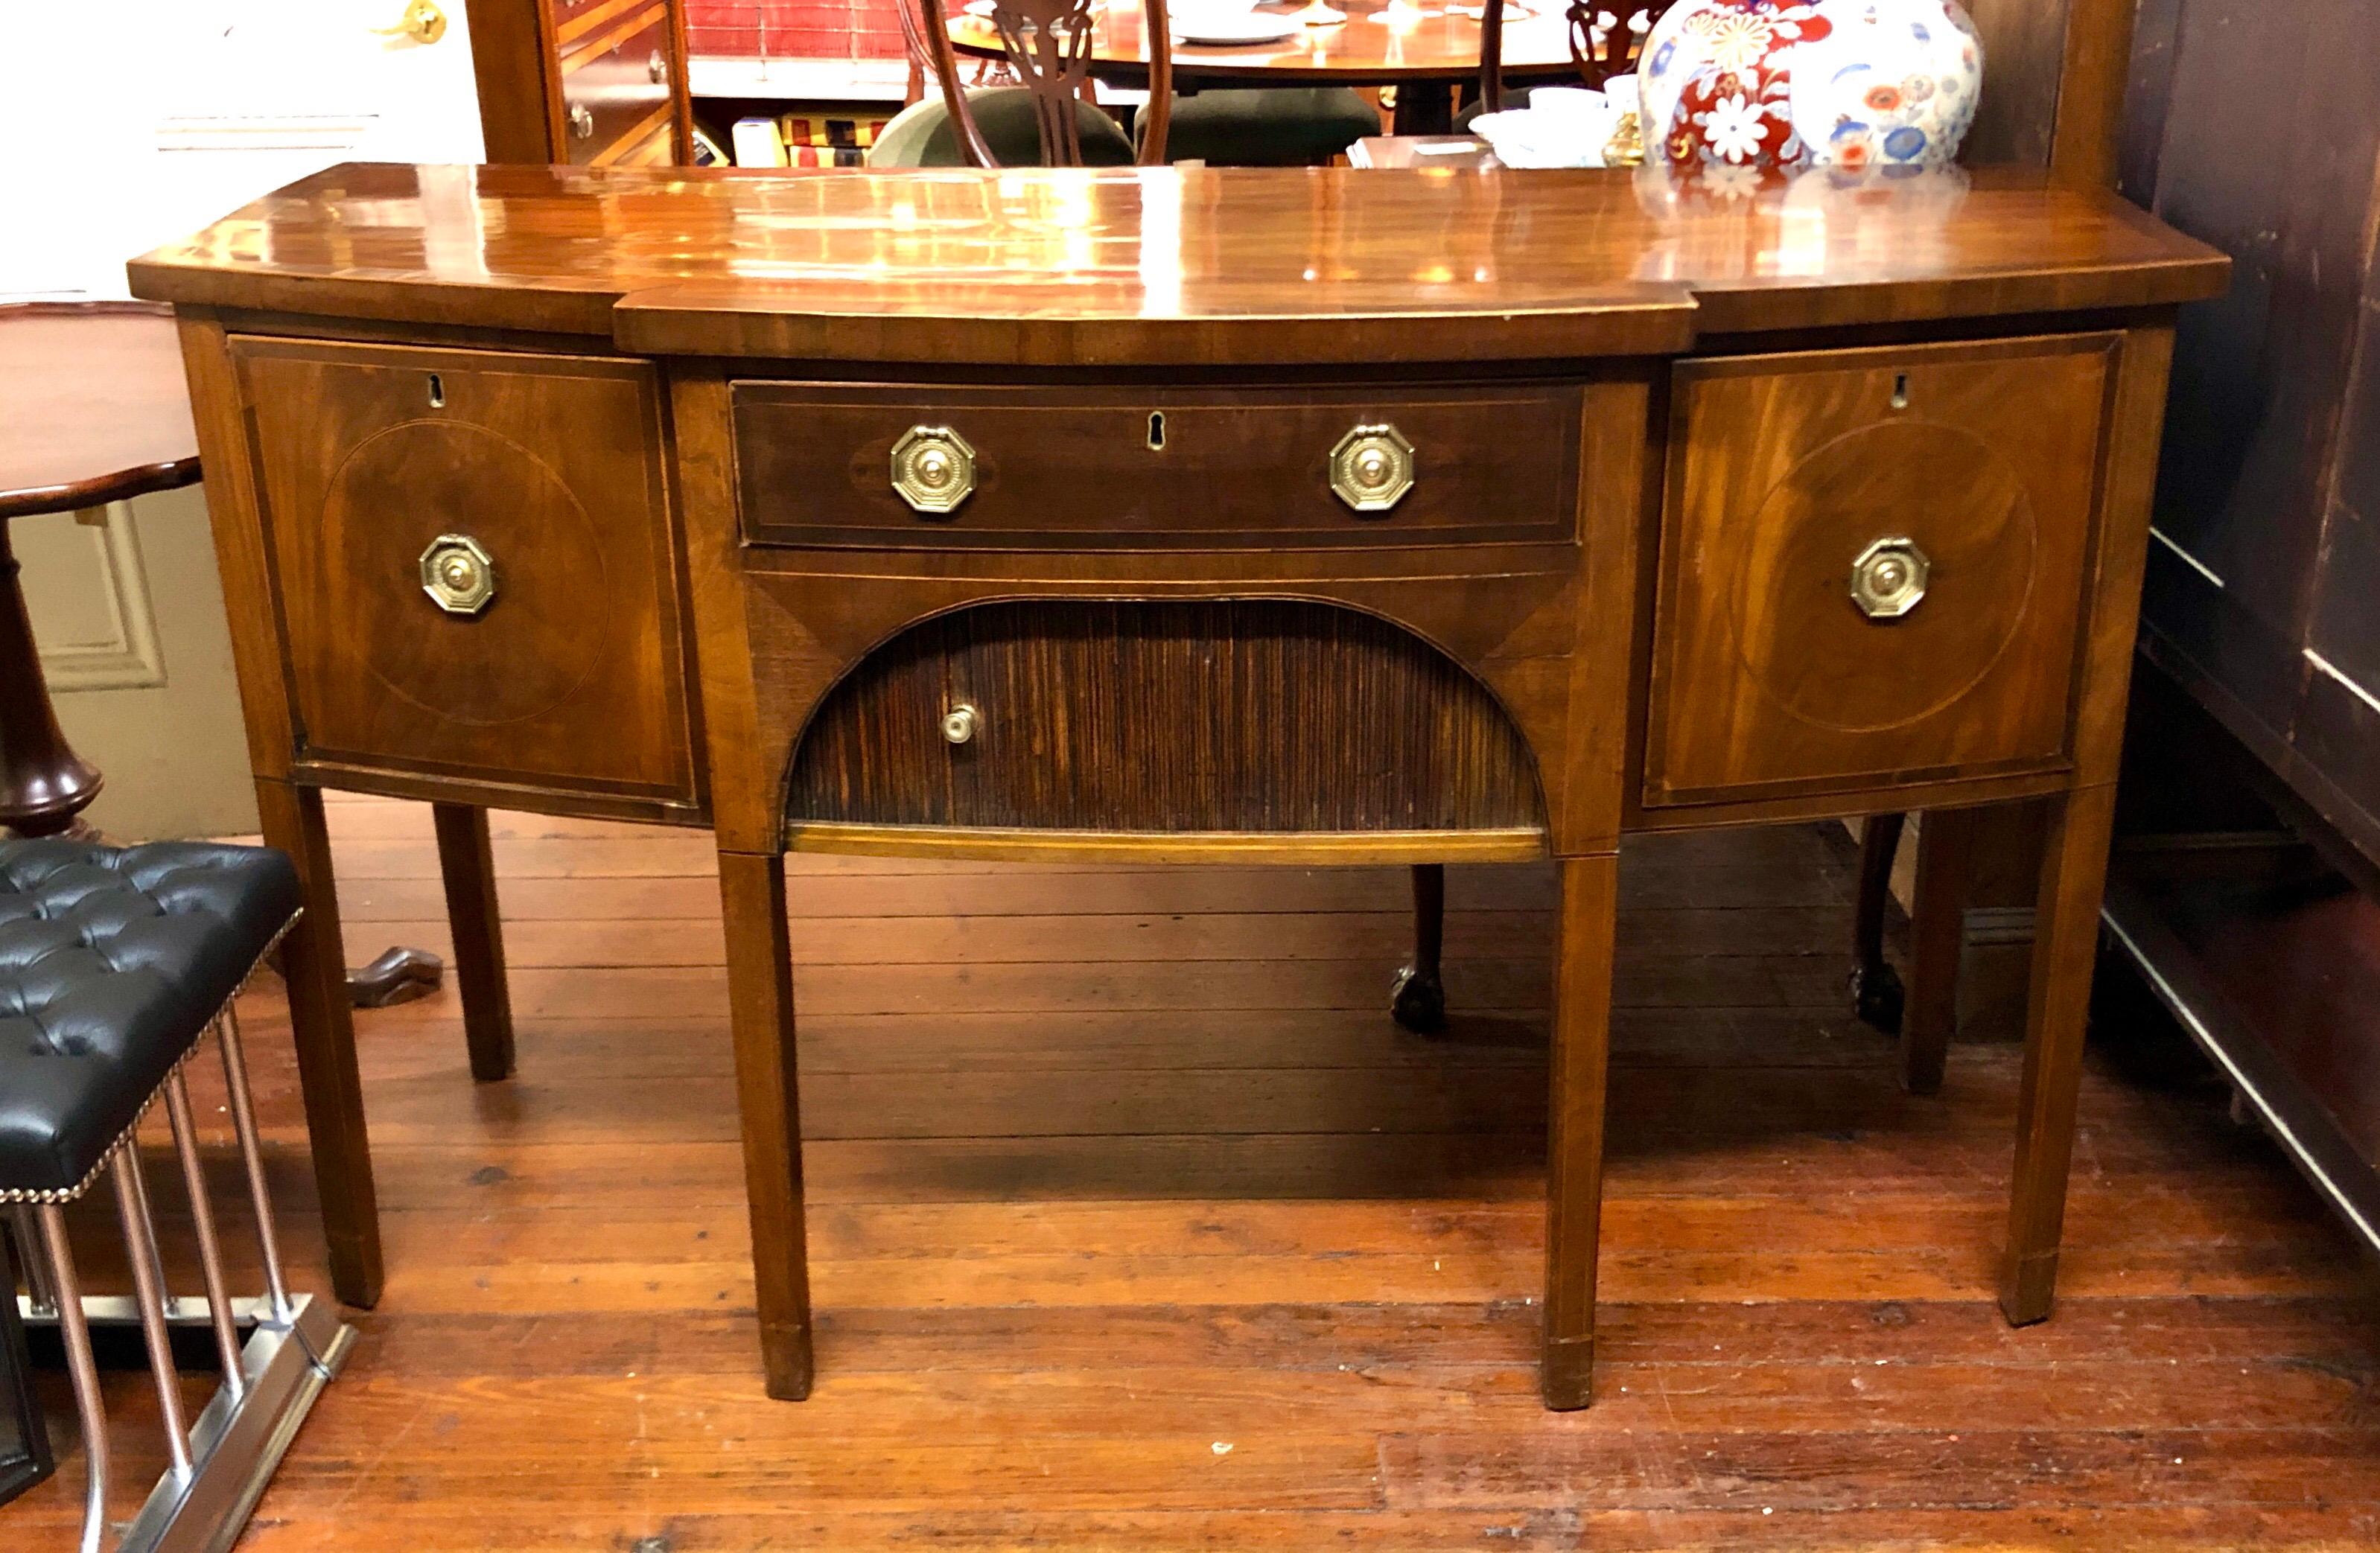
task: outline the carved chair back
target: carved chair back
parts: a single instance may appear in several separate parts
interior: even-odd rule
[[[1094,0],[994,0],[988,18],[1005,47],[1009,66],[1033,100],[1041,166],[1079,166],[1085,164],[1075,110],[1086,88],[1096,15]],[[928,59],[952,118],[959,148],[970,166],[999,166],[966,101],[942,0],[902,0],[905,39]],[[1145,166],[1163,163],[1172,101],[1171,30],[1164,0],[1144,0],[1150,82],[1137,159]]]
[[[1571,55],[1581,83],[1593,90],[1603,91],[1611,79],[1634,71],[1645,37],[1676,0],[1571,0],[1565,9]],[[1504,0],[1482,0],[1482,31],[1479,95],[1482,113],[1500,111],[1503,103],[1500,74]]]

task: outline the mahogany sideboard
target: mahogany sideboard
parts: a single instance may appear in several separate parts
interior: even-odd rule
[[[2050,1311],[2096,921],[2176,307],[2221,289],[2228,261],[2109,195],[2023,172],[1703,186],[1646,173],[1148,169],[854,174],[341,165],[132,264],[134,290],[178,309],[267,838],[299,857],[311,905],[286,954],[294,1021],[337,1292],[369,1304],[382,1281],[370,1173],[320,789],[349,787],[436,803],[475,1073],[499,1078],[512,1064],[483,807],[712,826],[717,839],[766,1385],[798,1399],[811,1383],[784,852],[1339,863],[1555,858],[1561,884],[1553,1013],[1543,1393],[1558,1408],[1588,1400],[1618,849],[1622,832],[2034,800],[2052,811],[2000,1304],[2020,1323]]]

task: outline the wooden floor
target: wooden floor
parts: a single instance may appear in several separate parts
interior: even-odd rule
[[[1627,855],[1598,1403],[1582,1414],[1544,1413],[1535,1394],[1548,869],[1456,869],[1447,946],[1456,1032],[1428,1042],[1391,1028],[1383,996],[1408,934],[1402,872],[1068,869],[824,860],[796,862],[793,888],[820,1384],[807,1404],[771,1403],[759,1390],[709,837],[497,816],[522,1073],[497,1086],[469,1081],[453,994],[358,1018],[388,1244],[388,1294],[260,1508],[246,1549],[1483,1548],[2370,1547],[2380,1540],[2380,1279],[2265,1141],[2226,1123],[2218,1096],[2143,1089],[2096,1063],[2085,1092],[2060,1310],[2048,1325],[2012,1332],[1990,1302],[2018,1073],[2013,1048],[1959,1048],[1941,1098],[1900,1096],[1883,1041],[1842,1014],[1847,862],[1816,827],[1644,842]],[[353,958],[396,940],[443,947],[426,809],[341,799],[333,812]],[[306,1283],[322,1284],[285,1024],[269,983],[247,1001],[293,1257]],[[111,1377],[127,1517],[160,1462],[140,1374]],[[0,1514],[0,1547],[67,1547],[79,1455],[55,1483]],[[95,1283],[118,1275],[109,1219],[86,1214],[79,1236]]]

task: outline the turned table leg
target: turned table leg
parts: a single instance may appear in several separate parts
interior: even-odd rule
[[[378,1302],[382,1283],[382,1249],[329,840],[320,790],[261,778],[255,783],[264,842],[289,854],[298,867],[305,909],[281,943],[281,957],[334,1292],[346,1304],[367,1307]]]
[[[1398,1024],[1410,1030],[1425,1034],[1441,1032],[1446,1026],[1446,1001],[1441,974],[1445,888],[1445,871],[1443,864],[1413,865],[1411,878],[1414,907],[1415,950],[1411,961],[1398,973],[1391,989],[1391,1013]]]
[[[2032,967],[2026,1053],[2021,1087],[2009,1237],[2000,1280],[1999,1303],[2011,1324],[2043,1320],[2051,1311],[2076,1116],[2089,996],[2097,948],[2099,914],[2112,828],[2114,791],[2110,784],[2081,789],[2054,801],[2041,880]]]
[[[484,1082],[509,1078],[516,1067],[515,1040],[506,979],[501,921],[486,810],[472,806],[441,803],[431,806],[453,942],[455,972],[464,1012],[466,1038],[473,1078]]]
[[[1869,816],[1863,830],[1852,934],[1852,966],[1851,985],[1854,1012],[1861,1020],[1889,1035],[1900,1029],[1904,1008],[1904,989],[1899,977],[1885,956],[1883,940],[1890,894],[1890,878],[1908,815],[1896,812]]]
[[[766,1389],[771,1397],[801,1401],[810,1390],[813,1369],[803,1202],[792,974],[783,857],[722,851],[719,857],[735,1054]]]
[[[6,521],[0,518],[0,827],[29,837],[59,835],[74,829],[80,812],[96,797],[103,783],[100,772],[79,758],[67,742],[56,721],[32,634]]]
[[[1920,823],[1912,911],[1910,976],[1900,1044],[1901,1081],[1912,1094],[1938,1093],[1946,1070],[1948,1047],[1956,1027],[1959,972],[1964,940],[1964,924],[1977,814],[1974,810],[1939,809],[1926,811]]]
[[[1560,860],[1560,899],[1556,951],[1549,1075],[1548,1207],[1541,1389],[1546,1407],[1560,1410],[1582,1408],[1590,1401],[1594,1342],[1595,1304],[1616,916],[1618,857],[1609,854]]]

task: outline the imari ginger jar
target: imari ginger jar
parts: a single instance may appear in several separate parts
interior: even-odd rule
[[[1973,120],[1981,89],[1982,51],[1972,23],[1956,0],[1681,0],[1653,26],[1639,60],[1643,121],[1648,149],[1658,142],[1672,163],[1765,168],[1937,166],[1951,163]]]

